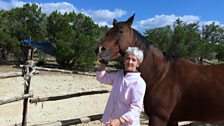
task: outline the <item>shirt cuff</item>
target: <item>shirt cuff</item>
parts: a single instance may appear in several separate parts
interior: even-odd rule
[[[133,122],[134,121],[129,118],[125,116],[120,116],[126,121],[124,122],[130,125],[132,125]]]

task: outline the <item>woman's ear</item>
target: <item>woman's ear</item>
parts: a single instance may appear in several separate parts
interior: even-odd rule
[[[139,61],[138,60],[137,68],[140,66],[141,62]]]

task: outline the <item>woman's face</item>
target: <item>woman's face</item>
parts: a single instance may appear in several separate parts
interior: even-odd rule
[[[137,57],[131,54],[130,54],[126,56],[125,57],[124,59],[125,71],[131,71],[129,72],[134,71],[138,68],[139,64]]]

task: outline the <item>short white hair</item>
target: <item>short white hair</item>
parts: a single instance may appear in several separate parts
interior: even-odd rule
[[[128,47],[127,51],[126,49],[125,58],[127,55],[131,55],[129,54],[136,56],[140,64],[142,62],[144,57],[143,53],[142,49],[141,51],[138,47]]]

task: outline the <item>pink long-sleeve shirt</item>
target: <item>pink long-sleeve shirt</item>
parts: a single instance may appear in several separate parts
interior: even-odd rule
[[[111,120],[121,117],[125,119],[125,124],[121,125],[124,126],[139,126],[140,124],[140,115],[143,104],[143,100],[145,93],[146,85],[139,72],[129,72],[124,75],[124,71],[122,70],[115,72],[107,72],[104,70],[100,71],[96,71],[96,77],[99,82],[112,85],[113,86],[103,114],[102,121],[106,124]]]

